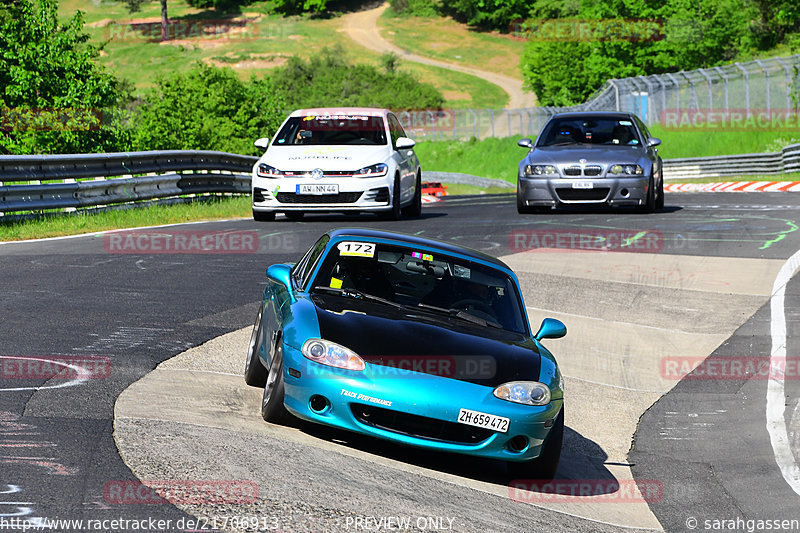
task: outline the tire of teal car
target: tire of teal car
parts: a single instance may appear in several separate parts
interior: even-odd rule
[[[510,471],[516,476],[527,479],[546,480],[551,480],[555,477],[559,463],[563,441],[564,427],[564,409],[563,406],[556,418],[553,426],[546,440],[542,451],[537,459],[523,463],[508,463]]]
[[[252,331],[248,349],[244,374],[245,382],[249,385],[257,387],[264,387],[267,379],[267,372],[260,360],[259,354],[263,337],[262,324],[263,305],[259,310]]]
[[[278,424],[287,422],[291,418],[284,405],[284,385],[282,367],[283,344],[281,339],[278,339],[275,350],[275,354],[266,380],[261,410],[262,417],[265,421]]]

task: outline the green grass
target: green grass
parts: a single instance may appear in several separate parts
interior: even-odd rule
[[[514,193],[516,189],[500,187],[481,187],[465,184],[457,184],[443,183],[446,187],[447,196],[462,195],[503,194],[507,194]]]
[[[289,56],[296,55],[307,58],[327,46],[340,45],[349,61],[379,65],[380,54],[364,49],[352,41],[342,32],[340,18],[319,19],[306,16],[282,16],[269,14],[269,2],[257,2],[243,7],[243,13],[228,14],[193,8],[182,0],[169,0],[169,18],[181,25],[177,39],[160,44],[160,4],[154,1],[143,4],[141,12],[129,13],[124,3],[115,1],[65,0],[60,5],[60,12],[65,18],[79,9],[85,13],[86,31],[94,44],[104,46],[98,61],[120,77],[132,82],[139,96],[147,89],[153,86],[159,75],[186,72],[198,61],[231,68],[244,80],[254,74],[260,77],[284,63]],[[469,108],[504,107],[509,99],[502,89],[478,77],[401,60],[400,69],[412,73],[420,80],[429,83],[441,91],[447,100],[445,107],[460,109]],[[204,27],[223,28],[225,17],[248,18],[243,29],[217,35],[201,35],[198,30]],[[126,22],[140,19],[154,20],[147,27],[147,32],[132,29]]]
[[[506,75],[521,80],[520,60],[526,44],[524,40],[494,32],[476,31],[449,18],[439,17],[425,17],[398,15],[390,8],[385,11],[378,22],[383,37],[403,49],[425,57]]]
[[[179,204],[171,206],[151,206],[133,209],[78,213],[74,214],[55,214],[43,218],[15,221],[0,221],[0,241],[11,241],[81,234],[113,229],[119,229],[207,220],[225,219],[251,216],[251,201],[249,196],[237,196],[187,204]]]

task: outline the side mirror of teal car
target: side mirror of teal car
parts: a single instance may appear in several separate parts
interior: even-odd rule
[[[266,275],[269,280],[285,289],[290,295],[292,294],[291,273],[291,266],[284,264],[276,264],[269,267],[266,271]]]
[[[567,332],[566,326],[559,320],[551,318],[545,318],[542,322],[538,332],[536,333],[535,338],[538,341],[545,338],[560,338],[565,336]]]

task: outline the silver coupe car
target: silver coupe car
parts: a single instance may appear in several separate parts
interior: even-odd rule
[[[518,141],[518,145],[529,149],[528,155],[518,164],[517,206],[519,213],[528,213],[568,204],[605,204],[611,206],[634,206],[647,213],[664,207],[662,161],[657,149],[661,141],[651,135],[644,123],[635,114],[624,112],[573,112],[553,115],[544,126],[535,143],[527,138]]]

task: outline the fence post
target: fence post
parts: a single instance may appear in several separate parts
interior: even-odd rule
[[[620,107],[619,88],[616,82],[617,80],[613,79],[609,79],[608,82],[614,87],[615,93],[615,109],[616,111],[620,111]]]
[[[736,62],[735,65],[737,67],[744,73],[745,81],[745,107],[747,111],[747,118],[749,118],[751,114],[750,111],[750,98],[749,73],[740,63]]]
[[[680,112],[680,84],[678,80],[670,73],[666,73],[675,86],[676,90],[675,91],[676,95],[675,99],[676,103],[676,111]]]
[[[769,114],[771,108],[770,101],[770,81],[769,72],[761,60],[756,60],[756,63],[760,66],[765,75],[766,104],[766,110]]]
[[[787,114],[791,108],[791,90],[790,71],[789,66],[784,62],[782,58],[778,57],[777,60],[779,64],[783,66],[785,73],[786,95],[786,108]]]
[[[701,68],[697,70],[703,75],[707,82],[708,96],[708,110],[711,111],[713,110],[712,85],[712,81],[710,77],[704,69]]]
[[[718,66],[714,67],[715,71],[721,76],[724,81],[724,96],[725,108],[726,114],[729,110],[729,79],[722,69]]]
[[[473,137],[479,139],[479,137],[477,131],[477,116],[474,111],[470,108],[468,108],[468,111],[472,114],[473,120]]]

